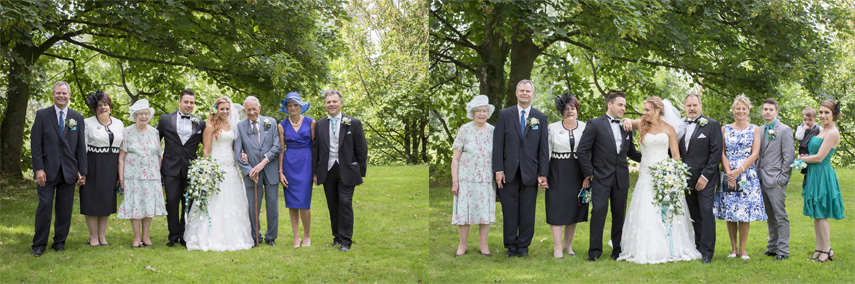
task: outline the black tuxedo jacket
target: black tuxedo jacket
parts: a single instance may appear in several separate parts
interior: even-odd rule
[[[181,170],[189,168],[191,160],[197,158],[197,149],[202,140],[202,135],[206,125],[205,121],[200,118],[198,123],[192,124],[192,133],[186,143],[182,144],[176,128],[176,120],[180,118],[176,111],[173,113],[165,114],[161,116],[157,126],[160,138],[164,141],[165,146],[162,160],[161,171],[162,176],[180,176]]]
[[[65,183],[70,184],[76,183],[78,174],[87,175],[87,162],[85,138],[85,125],[83,116],[71,109],[70,107],[66,108],[66,121],[75,119],[77,123],[76,127],[72,127],[66,122],[64,132],[61,138],[57,114],[53,105],[47,108],[37,111],[35,120],[31,130],[31,147],[32,163],[34,172],[44,169],[46,176],[46,182],[54,181],[61,168]]]
[[[617,182],[620,189],[628,189],[629,185],[629,174],[627,162],[627,157],[637,162],[641,161],[641,153],[636,150],[633,141],[634,134],[619,127],[622,141],[620,151],[616,149],[615,141],[610,122],[608,116],[604,115],[603,116],[589,120],[583,133],[579,144],[578,155],[581,168],[585,177],[594,175],[594,180],[608,187]]]
[[[348,186],[355,186],[362,183],[367,171],[367,143],[365,138],[361,121],[350,116],[342,115],[342,120],[348,117],[351,121],[350,126],[339,121],[340,127],[338,131],[339,151],[338,156],[339,172],[343,185]],[[313,175],[317,175],[317,185],[323,184],[326,180],[328,171],[329,152],[330,146],[329,116],[316,121],[316,136],[312,144],[313,155],[312,170]]]
[[[540,122],[534,127],[526,123],[525,134],[521,135],[520,121],[517,105],[500,110],[493,138],[493,172],[504,172],[506,182],[514,181],[518,168],[521,175],[521,184],[528,186],[537,185],[537,176],[548,176],[549,155],[548,140],[548,120],[546,115],[532,107],[528,119],[535,118]]]
[[[688,150],[685,145],[686,134],[679,141],[679,145],[681,160],[690,167],[690,171],[691,177],[688,182],[687,187],[694,188],[701,174],[708,179],[707,188],[712,188],[719,184],[720,171],[719,170],[722,154],[723,140],[721,131],[721,127],[718,121],[704,116],[700,116],[696,119],[706,118],[708,122],[702,126],[698,124],[691,136]]]

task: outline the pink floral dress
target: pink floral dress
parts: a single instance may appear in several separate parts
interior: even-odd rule
[[[452,220],[452,225],[489,224],[495,222],[495,206],[496,192],[493,185],[492,164],[492,155],[494,126],[487,124],[487,129],[483,131],[477,130],[471,121],[461,127],[452,146],[453,150],[458,150],[462,152],[458,166],[458,180],[459,190],[458,195],[454,197]]]
[[[117,217],[121,219],[141,219],[150,217],[167,215],[162,190],[159,156],[162,152],[158,132],[154,127],[149,126],[145,132],[140,132],[134,124],[123,129],[124,140],[121,148],[126,154],[124,161],[124,199],[118,211]]]

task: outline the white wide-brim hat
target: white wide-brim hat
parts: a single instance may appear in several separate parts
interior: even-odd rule
[[[496,107],[489,103],[489,98],[485,95],[479,95],[474,97],[471,101],[466,104],[467,118],[474,119],[472,111],[477,107],[482,106],[488,106],[489,110],[488,118],[491,117]]]
[[[155,112],[154,108],[149,107],[149,103],[146,99],[142,99],[137,101],[129,108],[129,117],[131,122],[136,122],[135,115],[136,112],[147,109],[149,110],[151,116],[153,117]]]

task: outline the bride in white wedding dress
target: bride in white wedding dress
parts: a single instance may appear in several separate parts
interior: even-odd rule
[[[663,101],[655,96],[644,101],[644,116],[639,120],[631,120],[632,127],[641,129],[640,137],[642,158],[639,169],[639,175],[625,219],[621,245],[622,251],[618,259],[642,264],[701,259],[701,255],[694,244],[694,234],[685,199],[680,200],[683,207],[683,215],[677,215],[670,229],[671,237],[666,234],[666,225],[663,225],[659,210],[653,203],[654,197],[653,179],[649,167],[669,157],[669,147],[674,159],[679,160],[678,138],[684,132],[685,126],[676,109],[667,100]]]
[[[243,107],[232,103],[228,97],[220,97],[215,103],[217,110],[216,114],[211,114],[203,136],[204,157],[211,156],[225,172],[224,179],[219,185],[220,191],[208,198],[209,217],[202,212],[194,212],[192,207],[187,223],[184,236],[188,250],[217,251],[229,251],[249,249],[254,245],[251,235],[248,204],[243,181],[235,160],[233,148],[233,142],[236,136],[236,125],[239,120],[238,111]]]

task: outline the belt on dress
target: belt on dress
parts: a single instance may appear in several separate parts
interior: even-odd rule
[[[310,145],[304,144],[287,144],[286,142],[286,149],[297,149],[306,148],[310,147]]]
[[[119,153],[120,148],[116,147],[96,147],[88,145],[87,146],[87,152],[98,153]]]
[[[554,159],[569,159],[573,158],[574,159],[578,159],[578,158],[575,152],[562,153],[552,152],[551,154],[551,158]]]

